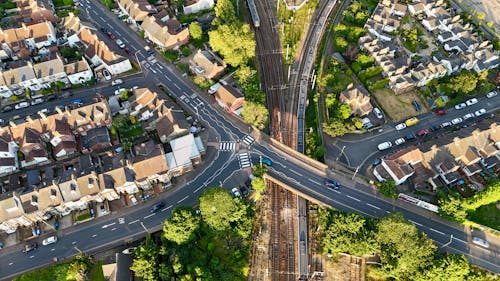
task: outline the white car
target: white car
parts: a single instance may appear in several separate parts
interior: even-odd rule
[[[383,117],[383,115],[381,111],[376,106],[373,110],[373,111],[378,119],[382,119]]]
[[[486,113],[486,110],[483,108],[478,110],[474,113],[476,117],[478,117]]]
[[[50,111],[46,108],[43,109],[42,108],[39,112],[38,110],[39,115],[41,113],[45,114],[49,112]]]
[[[16,110],[28,107],[31,105],[27,102],[21,102],[17,104],[14,107]]]
[[[463,119],[459,117],[457,118],[456,118],[452,120],[451,121],[452,124],[455,125],[460,123],[463,122]]]
[[[465,108],[467,106],[466,103],[461,103],[456,105],[455,104],[455,109],[459,110]]]
[[[124,47],[125,49],[125,45],[122,40],[118,39],[117,38],[116,43],[119,47],[123,49]]]
[[[399,138],[395,140],[395,145],[400,145],[404,143],[405,143],[405,139],[403,138]]]
[[[111,86],[116,86],[122,84],[123,84],[123,80],[121,79],[115,79],[117,80],[113,80],[111,84],[113,85]]]
[[[42,245],[46,246],[57,242],[57,236],[51,236],[47,238],[42,241]]]
[[[496,91],[491,91],[493,92],[489,92],[487,95],[487,98],[492,98],[498,95],[498,92]]]
[[[235,197],[241,197],[241,195],[238,189],[237,188],[233,188],[231,191],[232,195]]]
[[[380,143],[378,146],[378,148],[380,151],[385,150],[391,147],[392,147],[392,143],[388,141],[386,142]]]
[[[396,124],[395,129],[399,131],[400,130],[402,130],[406,128],[408,126],[404,123],[401,123],[397,125]]]
[[[115,95],[120,95],[124,92],[128,90],[124,88],[121,88],[115,91]]]
[[[472,242],[477,245],[487,248],[489,248],[489,242],[485,240],[478,237],[472,237]]]
[[[467,106],[470,106],[475,104],[479,102],[478,101],[477,98],[473,98],[466,101],[466,103]]]
[[[445,128],[446,127],[451,126],[451,122],[445,122],[441,124],[441,128]]]
[[[40,104],[44,102],[44,99],[42,98],[35,98],[37,99],[33,99],[31,102],[31,106],[32,105]]]
[[[111,80],[112,76],[111,78],[111,75],[108,70],[104,69],[106,70],[103,70],[103,75],[106,81],[107,80]]]
[[[466,120],[474,117],[474,115],[475,114],[469,113],[463,116],[463,120]]]

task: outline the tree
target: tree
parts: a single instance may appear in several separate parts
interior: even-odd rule
[[[255,191],[259,193],[263,192],[266,188],[266,186],[264,180],[260,177],[254,177],[252,180],[252,187]]]
[[[325,102],[325,106],[329,109],[331,109],[335,107],[337,103],[336,95],[331,93],[330,93],[326,95]]]
[[[500,39],[497,38],[493,40],[493,49],[497,51],[500,51]]]
[[[397,213],[393,213],[380,220],[377,226],[378,230],[376,236],[378,242],[380,247],[380,259],[383,264],[382,269],[388,277],[398,280],[409,280],[423,269],[431,265],[435,254],[436,246],[424,234],[420,233],[414,225],[405,220],[401,214]]]
[[[387,180],[389,181],[384,181],[378,184],[378,187],[381,193],[384,194],[384,195],[394,199],[397,199],[398,195],[397,196],[397,191],[395,182],[392,180]]]
[[[86,280],[86,275],[88,271],[91,264],[90,258],[84,255],[85,254],[80,254],[75,257],[75,258],[71,263],[69,266],[66,276],[65,280],[71,280],[82,281]]]
[[[336,111],[336,117],[341,120],[345,120],[349,118],[351,114],[351,108],[349,104],[345,104],[343,103],[341,104],[340,104]]]
[[[199,207],[204,220],[210,227],[217,231],[223,231],[229,229],[231,222],[238,219],[235,215],[237,216],[236,212],[238,207],[235,201],[228,192],[220,187],[213,188],[207,189],[199,199],[200,203]]]
[[[179,207],[173,210],[172,217],[164,222],[163,231],[163,235],[166,239],[174,242],[178,244],[182,244],[188,242],[194,238],[195,234],[199,227],[200,223],[200,217],[196,215],[195,211],[190,207]]]
[[[342,53],[345,52],[349,44],[347,40],[343,37],[339,36],[335,36],[334,41],[334,46],[337,51]]]
[[[356,63],[357,62],[364,68],[372,66],[374,62],[374,60],[373,56],[370,56],[364,53],[360,53],[356,59]]]
[[[218,26],[226,24],[230,25],[236,22],[237,20],[235,10],[235,8],[231,0],[219,0],[216,5],[214,9],[216,14],[216,17],[213,22],[213,25]]]
[[[250,102],[245,102],[244,106],[243,104],[243,109],[241,113],[242,118],[247,122],[254,126],[260,130],[264,129],[266,127],[268,120],[268,113],[267,109],[263,105]]]
[[[217,27],[215,30],[209,31],[209,43],[211,47],[222,55],[225,63],[235,67],[246,64],[248,60],[255,56],[255,45],[254,35],[249,25],[247,24],[225,24]]]
[[[441,216],[446,217],[455,221],[460,222],[460,223],[464,221],[467,215],[466,210],[464,209],[462,200],[460,199],[456,196],[450,194],[447,198],[441,199],[438,202],[440,207],[439,212]]]
[[[159,252],[158,248],[152,240],[150,235],[147,235],[146,238],[145,243],[137,249],[134,253],[134,258],[133,263],[130,269],[134,271],[135,275],[141,278],[146,281],[153,281],[158,280],[158,260]]]
[[[257,164],[253,166],[253,174],[257,177],[262,177],[267,171],[267,166],[264,164]]]
[[[478,81],[477,77],[473,72],[469,71],[462,71],[461,73],[453,77],[451,77],[449,81],[446,85],[448,87],[453,91],[466,94],[472,92],[476,87]]]
[[[201,26],[196,22],[192,22],[189,26],[189,31],[191,38],[195,39],[193,40],[198,40],[202,38],[203,32]]]
[[[486,16],[484,13],[480,12],[477,11],[476,14],[477,19],[479,20],[479,24],[483,24],[481,23],[485,20]]]
[[[458,281],[467,280],[467,277],[470,273],[470,267],[468,262],[463,255],[456,255],[452,254],[441,258],[437,260],[433,266],[429,269],[425,270],[421,275],[417,275],[416,281],[438,281],[442,280],[453,281]]]
[[[327,134],[333,137],[341,136],[345,135],[348,131],[347,127],[345,125],[342,121],[335,119],[330,119],[330,122],[326,123],[323,123],[323,131]]]

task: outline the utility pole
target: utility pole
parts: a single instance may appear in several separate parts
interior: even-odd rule
[[[342,155],[344,151],[344,149],[347,147],[344,145],[341,150],[341,151],[336,159],[336,163]]]
[[[150,232],[149,231],[145,226],[141,220],[140,224],[144,229],[146,232],[147,233],[149,234]]]
[[[361,165],[359,166],[357,166],[357,167],[354,174],[352,178],[353,181],[355,177],[358,172]]]

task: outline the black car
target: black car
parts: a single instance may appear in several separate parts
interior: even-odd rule
[[[160,202],[154,205],[153,206],[151,210],[151,212],[155,213],[159,211],[165,207],[165,203],[164,202]]]
[[[11,106],[6,106],[2,108],[2,112],[8,112],[13,110],[13,107]]]
[[[239,188],[241,192],[241,194],[245,197],[247,197],[249,195],[249,191],[248,188],[247,188],[244,186],[240,186],[240,188]]]
[[[101,27],[100,29],[103,33],[107,33],[108,31],[105,27]]]
[[[328,187],[335,189],[338,189],[340,186],[341,185],[337,182],[329,179],[324,179],[324,184]]]
[[[440,126],[435,125],[431,127],[430,130],[434,132],[435,131],[439,130],[440,128]]]
[[[51,101],[56,99],[56,96],[54,95],[50,95],[46,97],[46,101]]]
[[[410,133],[404,137],[406,138],[404,139],[408,140],[412,140],[416,138],[414,134],[413,133]]]
[[[249,189],[253,188],[252,187],[252,182],[249,178],[245,183],[246,187]]]
[[[31,244],[26,244],[24,247],[23,252],[26,253],[30,252],[38,248],[38,244],[37,243],[33,243]]]

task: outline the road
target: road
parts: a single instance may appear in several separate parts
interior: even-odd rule
[[[55,244],[40,248],[28,254],[21,253],[21,245],[17,248],[7,248],[0,251],[0,280],[9,280],[14,276],[29,270],[50,264],[54,256],[64,259],[71,257],[80,251],[93,252],[115,245],[120,245],[132,239],[138,239],[144,236],[147,231],[155,231],[161,229],[162,222],[176,206],[196,204],[198,196],[209,186],[218,185],[239,168],[236,151],[218,151],[213,161],[209,163],[196,173],[196,177],[183,185],[167,191],[148,203],[133,207],[116,214],[61,231],[59,241]],[[312,169],[309,165],[270,145],[264,141],[253,143],[250,150],[253,162],[257,164],[260,154],[274,161],[269,173],[302,192],[326,203],[340,210],[359,213],[363,215],[379,217],[395,211],[401,212],[439,245],[449,242],[451,233],[455,237],[445,250],[464,254],[473,263],[498,273],[500,272],[498,241],[490,239],[491,249],[483,249],[468,243],[470,236],[468,232],[460,226],[443,220],[434,214],[404,202],[392,201],[373,192],[369,187],[351,181],[340,175],[335,175],[335,179],[344,186],[337,191],[325,188],[321,182],[325,174]],[[246,125],[228,116],[212,107],[213,101],[205,94],[200,92],[171,65],[160,61],[144,69],[144,82],[148,83],[152,80],[166,84],[168,88],[187,109],[198,114],[200,119],[216,131],[220,141],[237,141],[245,137]],[[133,33],[120,21],[95,2],[84,2],[84,9],[100,14],[92,17],[97,24],[109,24],[108,29],[112,28],[117,34],[122,34],[130,48],[138,49],[141,54],[145,53],[141,39]],[[161,200],[165,201],[167,207],[156,213],[150,213],[150,207]],[[100,23],[100,17],[108,18]]]

